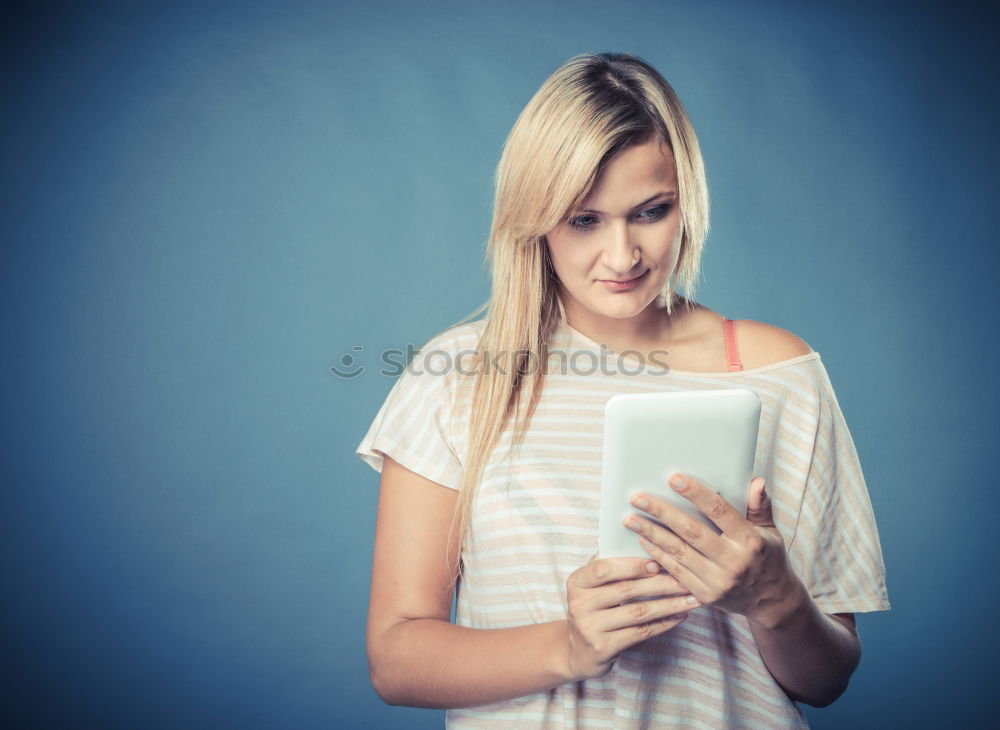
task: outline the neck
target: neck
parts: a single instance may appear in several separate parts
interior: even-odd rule
[[[680,317],[689,306],[687,300],[675,292],[671,292],[673,299],[671,311],[668,315],[665,298],[659,296],[637,315],[625,318],[615,318],[596,313],[583,307],[568,297],[563,300],[567,324],[588,338],[616,352],[632,349],[642,350],[660,346],[671,340]]]

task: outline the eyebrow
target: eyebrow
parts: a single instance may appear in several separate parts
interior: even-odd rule
[[[633,211],[653,201],[662,196],[676,196],[676,191],[671,190],[669,191],[662,191],[653,195],[653,196],[634,206],[631,210]],[[592,209],[579,209],[578,212],[585,213],[592,213],[604,216],[605,212]]]

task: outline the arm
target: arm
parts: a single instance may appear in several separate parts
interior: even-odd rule
[[[828,706],[846,690],[851,675],[860,661],[861,649],[853,614],[825,614],[816,605],[800,582],[796,581],[796,586],[789,591],[787,603],[769,615],[756,618],[748,616],[749,625],[762,658],[771,674],[792,699],[817,707]]]
[[[571,615],[564,620],[513,628],[484,630],[457,626],[449,622],[452,596],[450,565],[455,565],[458,546],[447,539],[458,492],[419,476],[386,456],[382,468],[366,642],[372,684],[381,698],[389,704],[436,708],[455,708],[481,705],[547,690],[562,684],[605,673],[620,650],[681,623],[677,612],[692,607],[675,580],[659,572],[652,576],[647,572],[648,559],[596,560],[571,574],[568,587]],[[618,605],[625,597],[667,595],[675,597],[646,602],[642,609]]]
[[[860,646],[852,614],[823,614],[789,565],[783,542],[774,524],[770,501],[759,477],[752,481],[746,520],[724,499],[689,476],[683,485],[673,488],[692,502],[724,532],[718,536],[665,501],[646,495],[637,495],[633,505],[655,516],[669,530],[635,514],[628,526],[643,537],[639,540],[650,554],[706,604],[746,616],[760,654],[770,673],[791,698],[818,707],[829,705],[842,694],[860,659]]]
[[[381,698],[390,704],[440,708],[470,706],[546,690],[569,680],[553,660],[566,630],[555,623],[481,632],[449,623],[452,595],[449,565],[456,565],[457,545],[447,537],[458,493],[419,476],[385,456],[381,478],[366,641],[372,684]]]

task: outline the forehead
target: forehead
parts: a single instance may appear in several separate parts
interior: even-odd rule
[[[674,158],[669,146],[655,138],[649,142],[631,146],[618,153],[603,169],[590,192],[584,199],[584,205],[595,205],[602,201],[614,207],[613,203],[619,200],[623,206],[631,199],[642,200],[660,190],[676,190],[676,168]]]

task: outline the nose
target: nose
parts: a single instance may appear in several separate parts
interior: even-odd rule
[[[603,262],[609,272],[619,278],[629,274],[640,257],[637,246],[632,244],[629,228],[626,221],[616,221],[611,226],[608,234],[609,238],[603,251]]]

